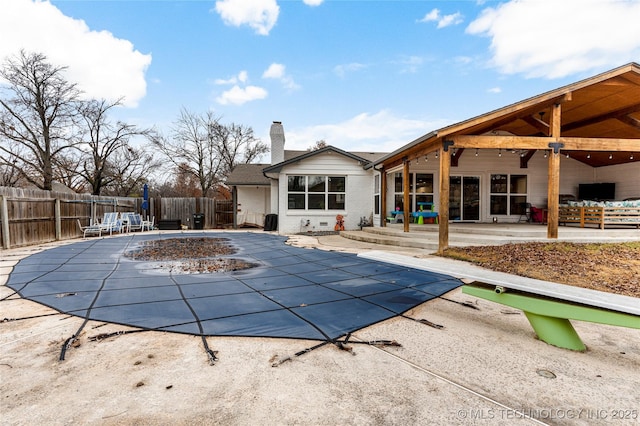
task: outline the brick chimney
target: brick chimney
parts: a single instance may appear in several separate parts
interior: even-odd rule
[[[281,121],[273,121],[270,129],[271,147],[271,165],[277,164],[284,161],[284,146],[285,142],[284,129]]]

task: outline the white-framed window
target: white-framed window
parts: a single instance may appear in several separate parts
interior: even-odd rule
[[[344,210],[346,199],[346,176],[304,175],[291,175],[287,177],[287,189],[288,209],[295,210]]]
[[[374,178],[374,214],[380,214],[380,208],[381,210],[380,203],[380,175],[375,173]]]
[[[409,173],[410,200],[411,206],[409,206],[410,211],[416,211],[419,202],[433,203],[434,181],[434,177],[432,173]],[[393,209],[398,209],[404,211],[403,173],[394,173],[394,204]]]
[[[519,215],[523,213],[527,199],[527,175],[513,174],[492,174],[490,186],[490,215]]]

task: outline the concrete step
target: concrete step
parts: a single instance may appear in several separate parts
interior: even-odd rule
[[[561,227],[558,240],[548,239],[546,226],[540,225],[477,225],[474,229],[473,225],[465,224],[461,226],[453,223],[449,228],[449,246],[470,246],[499,245],[512,243],[556,241],[591,242],[598,243],[632,241],[640,241],[640,230],[632,229],[615,229],[607,230]],[[438,247],[438,225],[423,225],[410,227],[410,232],[404,232],[402,225],[382,227],[366,227],[359,231],[343,231],[339,234],[345,238],[363,242],[403,247],[409,247],[436,251]]]

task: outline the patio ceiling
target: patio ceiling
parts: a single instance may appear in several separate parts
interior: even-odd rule
[[[640,161],[640,145],[640,64],[632,63],[596,76],[531,98],[462,122],[441,129],[423,136],[378,161],[376,165],[383,164],[385,169],[399,165],[404,161],[414,159],[441,148],[445,140],[453,142],[452,148],[460,148],[549,149],[548,144],[553,141],[566,142],[562,153],[593,167]],[[560,138],[552,140],[550,126],[553,110],[556,105],[560,105]]]

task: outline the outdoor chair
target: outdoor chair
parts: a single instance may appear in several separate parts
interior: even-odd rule
[[[150,218],[152,219],[142,220],[142,226],[141,230],[143,231],[146,229],[145,228],[149,231],[153,230],[154,228],[155,215]]]
[[[123,223],[127,231],[127,232],[132,231],[138,230],[143,231],[143,223],[141,215],[134,213],[123,213]]]
[[[524,220],[526,222],[531,222],[531,203],[520,203],[520,216],[518,222],[520,222]]]
[[[88,234],[91,235],[91,234],[101,236],[102,230],[100,226],[98,225],[93,225],[83,226],[80,221],[81,220],[77,219],[77,222],[81,232],[83,233],[83,238],[86,238]]]
[[[122,222],[119,218],[119,212],[110,212],[104,214],[103,219],[100,223],[99,226],[102,232],[109,232],[110,236],[114,232],[121,232],[123,227]]]

